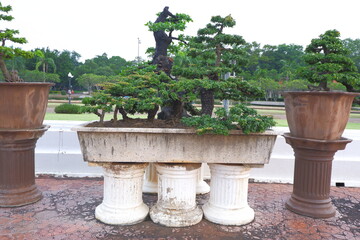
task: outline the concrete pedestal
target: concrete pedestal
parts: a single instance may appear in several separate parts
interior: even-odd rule
[[[158,186],[158,177],[156,171],[156,169],[153,163],[150,163],[148,167],[146,169],[145,174],[143,187],[143,191],[144,193],[157,194]],[[210,192],[210,186],[204,181],[203,174],[203,168],[200,168],[199,173],[197,179],[196,194],[205,194]]]
[[[98,220],[108,224],[129,225],[138,223],[144,220],[148,214],[149,208],[143,203],[142,194],[142,186],[144,173],[147,163],[103,163],[98,165],[103,166],[104,174],[104,192],[103,201],[100,205],[96,207],[95,216]]]
[[[206,219],[217,224],[228,225],[243,225],[251,222],[254,218],[254,213],[253,209],[249,207],[247,199],[248,193],[248,183],[250,168],[241,165],[229,164],[209,164],[211,175],[210,189],[211,188],[209,201],[203,207],[204,215]]]
[[[195,225],[200,222],[203,216],[202,210],[196,205],[196,187],[198,172],[202,164],[169,164],[164,163],[155,165],[157,170],[159,183],[158,184],[158,202],[150,209],[150,218],[156,223],[169,227],[183,227]]]
[[[155,165],[152,163],[150,163],[146,169],[145,171],[143,187],[143,193],[157,194],[158,188],[158,177],[156,171]]]

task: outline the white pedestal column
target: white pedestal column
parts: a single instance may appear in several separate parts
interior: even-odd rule
[[[158,201],[150,210],[150,218],[156,223],[170,227],[183,227],[195,225],[201,221],[203,216],[202,210],[196,205],[196,185],[198,177],[198,172],[201,166],[201,163],[193,164],[174,164],[158,163],[156,167],[158,175]]]
[[[197,178],[196,194],[205,194],[210,192],[210,187],[203,179],[204,167],[202,163],[202,167],[199,169],[198,180]]]
[[[158,186],[158,177],[156,172],[156,168],[154,164],[155,163],[149,163],[149,164],[145,171],[144,181],[143,188],[143,193],[146,193],[157,194]]]
[[[143,203],[142,194],[142,186],[144,173],[147,163],[106,163],[101,165],[104,171],[104,192],[103,201],[100,205],[96,207],[95,216],[98,220],[108,224],[129,225],[138,223],[144,220],[148,214],[149,208]]]
[[[148,167],[146,168],[143,187],[143,192],[146,193],[157,194],[158,188],[158,178],[157,174],[156,169],[153,163],[150,163]],[[203,173],[204,169],[202,166],[199,171],[199,173],[197,179],[196,194],[205,194],[210,192],[210,187],[203,179]]]
[[[248,193],[248,185],[249,173],[251,168],[233,164],[209,164],[211,175],[210,189],[211,188],[209,201],[203,206],[204,215],[206,219],[217,224],[228,225],[243,225],[251,222],[254,218],[254,213],[253,209],[249,207],[247,199]]]

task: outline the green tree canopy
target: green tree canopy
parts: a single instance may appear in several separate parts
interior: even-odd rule
[[[105,82],[107,79],[107,77],[105,76],[101,76],[90,73],[88,74],[84,74],[77,78],[76,79],[77,83],[81,86],[85,88],[90,92],[92,92],[93,88],[97,88],[98,90],[98,85]]]

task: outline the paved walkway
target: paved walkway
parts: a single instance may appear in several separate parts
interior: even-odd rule
[[[249,204],[255,211],[255,221],[245,226],[223,226],[211,223],[204,219],[196,226],[181,228],[169,228],[154,224],[149,218],[140,224],[129,226],[115,226],[103,224],[94,218],[94,208],[102,202],[102,180],[98,179],[76,178],[77,179],[65,178],[60,179],[48,177],[40,177],[36,181],[44,196],[42,200],[34,204],[16,208],[0,208],[0,239],[26,239],[30,240],[39,239],[65,239],[69,240],[76,239],[126,239],[181,239],[185,240],[198,239],[203,239],[207,240],[218,239],[224,240],[229,239],[293,240],[332,239],[360,240],[360,188],[331,187],[331,194],[332,200],[338,211],[335,217],[328,219],[313,219],[295,214],[285,209],[284,204],[292,190],[292,185],[280,184],[249,183]],[[157,195],[144,194],[144,202],[150,206],[157,202]],[[197,196],[198,205],[203,205],[210,195]]]

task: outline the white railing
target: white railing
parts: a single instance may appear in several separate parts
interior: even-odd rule
[[[102,167],[90,167],[87,163],[83,161],[76,132],[70,129],[85,122],[73,121],[46,121],[43,123],[52,126],[38,141],[36,149],[36,174],[49,174],[57,176],[82,177],[99,177],[103,175]],[[343,185],[347,187],[360,187],[360,152],[360,130],[345,130],[343,137],[349,138],[354,141],[347,145],[346,149],[337,152],[333,163],[332,178],[332,185]],[[277,139],[271,156],[270,163],[261,168],[251,170],[250,176],[254,181],[263,182],[292,183],[293,179],[294,160],[293,151],[290,145],[286,144],[284,137],[280,136]],[[210,171],[206,164],[203,164],[204,170],[204,178],[210,178]],[[273,129],[279,133],[288,132],[287,128],[277,127]]]

